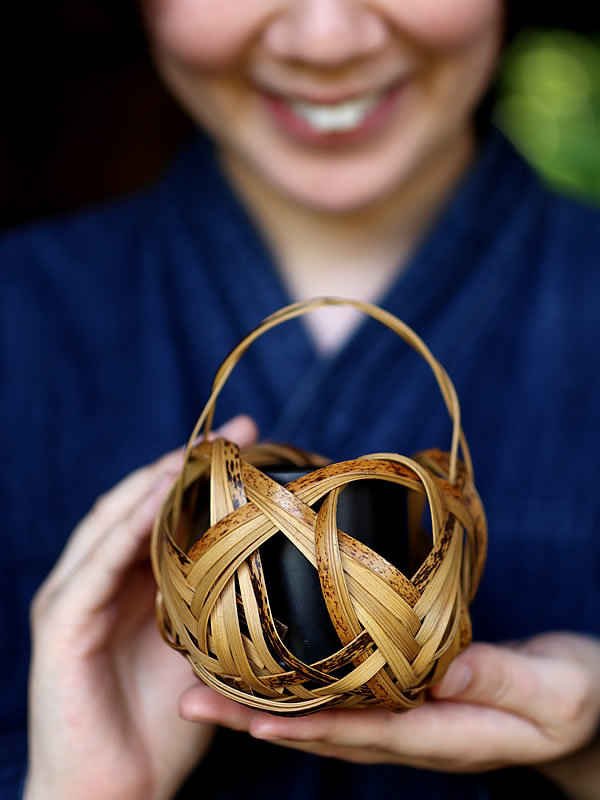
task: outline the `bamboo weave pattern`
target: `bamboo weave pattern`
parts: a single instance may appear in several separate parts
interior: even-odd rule
[[[188,442],[182,471],[164,501],[153,530],[151,549],[157,588],[157,619],[162,635],[171,646],[183,652],[202,681],[224,695],[254,708],[289,715],[308,714],[334,705],[353,706],[383,705],[394,711],[404,711],[423,702],[427,688],[442,677],[450,662],[471,640],[469,605],[477,588],[485,562],[487,531],[483,507],[474,486],[471,459],[461,427],[458,399],[450,379],[419,337],[401,321],[376,306],[337,298],[320,298],[291,305],[267,318],[233,350],[216,374],[211,395]],[[452,446],[449,454],[433,448],[409,458],[395,453],[374,453],[350,461],[328,464],[321,457],[284,445],[264,443],[243,449],[221,438],[194,443],[203,425],[205,436],[210,432],[216,399],[237,361],[256,338],[280,323],[320,306],[349,304],[390,327],[429,362],[453,422]],[[424,503],[428,504],[432,530],[431,549],[413,575],[406,575],[370,548],[337,528],[336,510],[341,491],[353,481],[382,480],[408,487],[411,502],[410,524],[418,528]],[[340,642],[339,649],[320,661],[306,664],[285,646],[285,620],[274,619],[268,596],[269,576],[263,573],[260,548],[272,537],[285,536],[318,572],[323,599]],[[277,462],[314,470],[283,487],[260,469]],[[322,499],[318,513],[312,508]]]

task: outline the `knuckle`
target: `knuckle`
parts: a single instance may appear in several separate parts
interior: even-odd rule
[[[481,652],[482,660],[481,668],[476,670],[479,685],[476,689],[480,690],[481,695],[487,697],[490,701],[501,705],[504,701],[510,697],[512,690],[512,684],[511,677],[504,663],[495,650],[488,650],[485,654]]]
[[[101,516],[106,510],[110,503],[110,492],[104,492],[96,498],[90,510],[90,514],[94,516]]]
[[[495,646],[483,645],[485,652],[480,653],[482,659],[476,672],[478,679],[480,694],[493,704],[512,706],[516,701],[524,707],[529,707],[536,702],[540,694],[539,675],[519,656],[504,652]]]
[[[38,629],[48,615],[51,597],[51,590],[47,580],[38,589],[34,594],[31,601],[29,611],[30,626],[34,631]]]

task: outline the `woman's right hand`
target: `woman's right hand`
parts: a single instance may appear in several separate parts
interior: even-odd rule
[[[130,475],[100,499],[73,532],[57,564],[38,591],[32,605],[33,654],[29,686],[29,768],[25,788],[25,800],[68,800],[121,798],[147,800],[171,798],[206,751],[214,734],[214,725],[184,721],[177,712],[180,695],[198,682],[187,660],[163,642],[157,629],[154,611],[155,585],[148,557],[148,540],[153,521],[163,498],[182,465],[182,451],[177,451]],[[256,427],[248,417],[236,417],[218,432],[243,446],[256,439]]]

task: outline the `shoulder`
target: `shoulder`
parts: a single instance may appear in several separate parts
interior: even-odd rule
[[[0,234],[0,280],[21,282],[26,279],[35,278],[56,282],[76,291],[79,286],[90,287],[96,278],[105,282],[113,280],[123,283],[135,271],[143,251],[154,244],[162,235],[170,233],[171,218],[165,211],[182,202],[182,197],[193,187],[194,193],[202,192],[202,173],[208,168],[211,154],[195,138],[172,161],[157,180],[137,192],[107,203],[65,215],[41,221]]]
[[[143,189],[112,202],[42,221],[0,234],[0,328],[8,348],[4,353],[11,363],[30,346],[39,351],[45,338],[47,347],[65,333],[74,338],[82,335],[99,336],[123,326],[146,295],[151,284],[155,295],[168,280],[162,273],[175,267],[172,251],[176,249],[177,234],[172,231],[178,214],[175,208],[187,182],[199,183],[189,177],[199,160],[193,146],[183,150],[158,180]]]
[[[46,282],[50,281],[66,288],[75,286],[84,278],[88,283],[101,264],[104,274],[116,273],[134,245],[143,229],[147,226],[149,212],[151,213],[153,192],[148,190],[119,201],[64,216],[42,221],[0,235],[0,264],[3,284],[27,282],[31,289],[31,280]]]
[[[84,364],[95,350],[111,348],[122,336],[127,315],[123,313],[140,279],[144,248],[148,246],[149,219],[152,215],[152,191],[145,191],[128,198],[99,207],[30,225],[0,236],[0,370],[8,377],[2,395],[4,401],[18,404],[18,391],[26,387],[35,392],[42,386],[52,386],[52,371],[61,382],[59,364],[76,360]]]

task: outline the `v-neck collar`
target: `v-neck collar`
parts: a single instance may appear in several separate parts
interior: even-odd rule
[[[495,240],[500,251],[515,238],[516,219],[532,191],[540,191],[528,168],[500,132],[492,128],[468,172],[394,284],[379,302],[422,334],[444,365],[468,357],[469,341],[476,341],[477,329],[492,310],[501,291],[500,276],[494,270],[481,274],[481,253],[494,262],[489,243]],[[291,302],[265,241],[221,169],[212,145],[201,133],[175,167],[171,183],[177,193],[174,210],[203,259],[208,257],[228,313],[234,345],[267,315]],[[262,436],[316,446],[311,440],[324,438],[307,424],[326,385],[337,382],[349,398],[361,393],[358,383],[393,361],[396,370],[409,363],[402,351],[409,348],[371,319],[364,319],[343,346],[333,355],[319,355],[305,326],[297,318],[258,340],[244,357],[248,369],[271,397],[273,414]],[[339,432],[326,437],[330,447],[339,449],[347,426],[338,422]],[[448,320],[448,309],[453,307],[457,323]],[[356,412],[349,403],[348,413]]]

